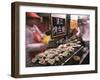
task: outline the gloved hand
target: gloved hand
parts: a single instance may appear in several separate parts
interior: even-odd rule
[[[43,43],[47,45],[51,39],[50,36],[45,35],[42,40]]]

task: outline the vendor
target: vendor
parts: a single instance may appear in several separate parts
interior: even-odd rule
[[[43,36],[46,34],[44,34],[38,29],[37,24],[38,24],[40,20],[40,16],[35,13],[31,12],[26,12],[26,66],[31,66],[31,60],[36,54],[45,50],[46,49],[46,45],[42,42]]]
[[[77,30],[78,31],[76,35],[81,37],[82,42],[83,46],[89,48],[89,44],[90,36],[90,30],[89,26],[90,28],[89,23],[89,16],[83,16],[80,18],[81,20],[80,24]]]
[[[88,64],[89,62],[89,54],[90,56],[89,52],[89,48],[90,36],[90,27],[89,20],[89,16],[83,16],[82,18],[81,16],[81,20],[80,18],[81,22],[78,29],[77,36],[80,36],[81,38],[82,45],[84,46],[83,50],[84,54],[83,54],[81,59],[79,63],[80,64],[85,64],[83,63]]]

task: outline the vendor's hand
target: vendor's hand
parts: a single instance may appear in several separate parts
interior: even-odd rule
[[[77,33],[76,36],[77,37],[79,37],[81,35]]]
[[[78,34],[74,35],[78,38],[80,37],[80,34],[76,33]]]

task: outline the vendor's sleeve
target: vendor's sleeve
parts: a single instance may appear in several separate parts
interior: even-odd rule
[[[35,43],[31,44],[27,44],[26,46],[26,50],[29,52],[38,51],[40,51],[40,49],[43,44],[44,43]]]

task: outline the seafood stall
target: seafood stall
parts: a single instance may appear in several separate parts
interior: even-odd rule
[[[29,28],[26,33],[28,33],[26,37],[26,42],[28,42],[26,46],[26,64],[28,67],[35,66],[49,66],[66,65],[74,65],[89,64],[89,35],[88,22],[89,18],[88,15],[86,16],[70,14],[58,14],[54,13],[50,14],[40,13],[34,13],[34,15],[36,15],[32,23],[37,24],[37,27],[36,25],[33,27],[32,28],[28,27]],[[28,56],[32,53],[33,56]],[[30,42],[29,43],[29,39],[32,39],[34,40],[30,40]],[[30,31],[32,35],[30,35],[29,37]],[[29,19],[31,18],[26,18]],[[29,22],[30,24],[30,19]],[[34,32],[31,32],[32,31]]]

